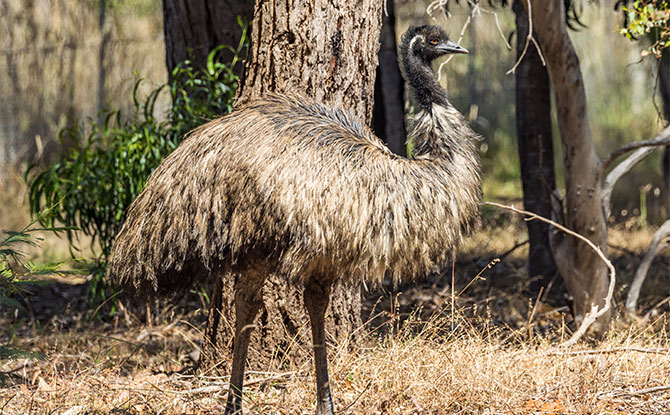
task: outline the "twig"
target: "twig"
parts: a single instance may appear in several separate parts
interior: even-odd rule
[[[629,392],[621,391],[623,392],[614,393],[614,396],[635,396],[670,390],[670,385],[663,385],[638,390],[636,391]]]
[[[522,52],[512,68],[505,73],[508,75],[514,73],[527,53],[528,48],[531,42],[536,48],[543,64],[546,66],[541,50],[538,43],[534,40],[533,33],[532,8],[530,0],[527,0],[528,29],[528,33],[526,39]]]
[[[426,9],[426,13],[433,19],[435,19],[432,14],[434,10],[438,8],[442,8],[445,13],[447,13],[445,8],[443,7],[448,4],[448,0],[434,0],[428,5]]]
[[[512,46],[509,43],[506,37],[505,37],[500,24],[498,16],[498,13],[491,10],[489,10],[480,7],[480,11],[486,13],[488,13],[494,15],[494,17],[498,31],[505,44],[508,49],[508,50],[512,50]]]
[[[458,38],[457,43],[459,44],[463,41],[465,31],[470,24],[472,20],[472,14],[470,14],[466,20],[462,28]],[[437,72],[438,76],[438,82],[440,82],[443,67],[451,61],[451,60],[456,55],[452,54],[443,62],[442,62],[438,68]]]
[[[542,52],[539,44],[535,38],[533,37],[530,39],[536,48],[539,57],[543,66],[546,66],[546,62]]]
[[[531,338],[532,332],[531,324],[537,310],[544,288],[545,287],[541,287],[538,294],[534,305],[527,321],[527,328],[529,332],[529,339]]]
[[[454,331],[455,329],[454,317],[455,315],[455,253],[456,252],[452,253],[452,264],[451,287],[451,330]]]
[[[464,293],[467,289],[471,285],[477,280],[478,280],[483,272],[491,268],[501,261],[500,260],[499,258],[495,258],[492,260],[467,284],[456,296],[459,297]],[[452,287],[453,285],[453,276],[452,278]]]
[[[642,317],[643,321],[647,321],[652,312],[659,307],[664,304],[670,301],[670,296],[668,296],[656,304],[652,307],[650,309],[646,314]]]
[[[491,202],[484,202],[485,205],[493,206],[528,216],[530,220],[536,219],[549,224],[569,235],[578,238],[589,246],[607,266],[610,272],[610,278],[607,296],[605,298],[605,304],[601,309],[597,305],[593,304],[591,310],[585,315],[583,320],[577,331],[566,341],[560,344],[559,347],[567,347],[575,344],[586,332],[591,325],[600,317],[610,310],[616,279],[616,272],[614,266],[598,247],[593,242],[581,235],[549,219],[543,217],[534,213],[519,209],[514,207]]]
[[[339,413],[343,413],[352,407],[362,396],[370,387],[373,381],[369,381],[365,388],[360,392],[352,402],[342,409],[343,410],[338,411]]]
[[[514,244],[516,245],[503,253],[504,254],[499,255],[499,259],[502,260],[505,258],[517,249],[529,243],[529,239],[525,239],[527,240]]]
[[[624,352],[634,352],[652,354],[666,354],[670,352],[670,348],[647,349],[643,348],[635,347],[615,347],[615,348],[592,350],[566,351],[559,351],[551,352],[546,355],[551,356],[570,356],[585,355],[604,354],[608,354]]]

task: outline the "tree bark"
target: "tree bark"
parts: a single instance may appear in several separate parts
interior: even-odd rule
[[[221,44],[236,47],[239,43],[242,31],[237,21],[239,15],[244,21],[249,22],[253,15],[253,1],[249,0],[163,0],[164,29],[166,49],[166,63],[170,78],[176,64],[190,58],[197,66],[205,67],[207,57],[210,51]],[[231,52],[222,50],[222,60],[229,61],[232,57]],[[235,70],[238,75],[243,68],[240,64]]]
[[[394,153],[406,156],[406,134],[404,118],[404,83],[398,63],[395,25],[394,0],[387,0],[386,7],[387,13],[382,16],[381,44],[378,56],[379,62],[376,73],[372,127],[377,136],[383,140]]]
[[[535,47],[529,47],[516,72],[516,122],[518,141],[518,148],[525,210],[550,218],[552,210],[551,205],[551,196],[556,187],[554,169],[551,116],[551,95],[549,75]],[[557,271],[549,241],[549,225],[540,221],[526,221],[529,238],[528,274],[531,279],[530,290],[538,293],[541,287],[547,287]],[[528,15],[520,0],[514,0],[513,7],[516,17],[517,59],[521,58],[528,32]]]
[[[373,0],[353,2],[342,0],[318,0],[314,2],[258,0],[254,14],[251,42],[244,80],[239,89],[237,103],[256,98],[270,92],[295,94],[297,99],[304,96],[347,109],[369,125],[372,115],[372,101],[383,3]],[[289,353],[295,358],[296,352],[304,358],[311,356],[310,349],[309,320],[302,302],[302,288],[291,284],[280,275],[270,275],[263,289],[263,303],[251,341],[249,360],[252,365]],[[206,330],[202,367],[218,367],[227,371],[227,355],[231,346],[234,314],[231,278],[219,278],[213,292],[208,325]],[[327,316],[326,330],[329,340],[339,343],[350,338],[355,329],[361,325],[361,287],[338,283],[333,290]]]
[[[107,0],[99,0],[99,28],[101,39],[98,56],[98,124],[101,128],[104,123],[105,115],[103,112],[105,108],[105,87],[106,75],[105,58],[107,54],[107,49],[110,38],[110,31],[107,25]]]
[[[563,0],[531,0],[533,25],[547,64],[555,96],[562,145],[566,187],[566,224],[568,228],[588,238],[605,253],[607,248],[607,231],[601,198],[600,160],[594,150],[587,110],[586,96],[578,58],[568,35]],[[592,305],[604,306],[608,288],[608,270],[604,263],[582,242],[568,236],[564,236],[551,242],[556,264],[573,299],[573,310],[577,324],[581,322],[585,314],[590,311]],[[593,334],[600,334],[605,331],[612,315],[611,311],[600,318],[592,327]]]
[[[318,101],[348,109],[369,125],[372,115],[372,104],[381,22],[382,2],[367,0],[353,3],[345,0],[319,0],[311,2],[288,1],[283,2],[267,1],[257,4],[254,14],[249,55],[244,81],[238,90],[238,103],[272,92],[296,94],[310,97]]]
[[[663,115],[666,123],[670,123],[670,52],[666,49],[664,49],[659,64],[659,92],[662,100],[663,108]],[[663,201],[666,213],[670,218],[670,146],[666,146],[663,151],[662,164],[662,172],[664,181],[663,192]]]

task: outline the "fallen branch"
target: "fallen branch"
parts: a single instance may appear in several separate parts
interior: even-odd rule
[[[568,351],[561,351],[551,352],[546,355],[551,356],[570,356],[587,355],[608,354],[626,352],[634,352],[652,354],[666,354],[670,353],[670,348],[666,348],[648,349],[636,347],[617,347],[613,348],[605,349],[590,350]]]
[[[630,392],[624,392],[626,391],[619,392],[614,394],[614,396],[636,396],[670,390],[670,385],[662,385],[660,386],[652,387]]]
[[[616,272],[612,263],[594,243],[585,237],[561,225],[556,222],[531,212],[516,208],[512,206],[504,205],[493,202],[484,202],[485,205],[492,206],[507,210],[527,216],[529,221],[536,219],[549,224],[569,235],[578,238],[589,246],[607,266],[610,272],[610,278],[607,296],[605,298],[605,305],[601,308],[594,304],[591,309],[585,316],[577,331],[566,341],[560,344],[559,347],[567,347],[576,344],[579,339],[581,339],[591,325],[600,317],[610,310],[616,279]]]
[[[198,388],[175,392],[178,394],[194,394],[214,392],[220,391],[228,389],[229,382],[214,382],[215,384]],[[249,380],[244,382],[244,387],[260,383],[264,383],[269,381],[276,380],[291,376],[297,372],[286,372],[284,373],[280,373],[275,375],[262,378],[254,379]]]

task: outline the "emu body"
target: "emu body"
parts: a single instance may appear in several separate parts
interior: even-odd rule
[[[402,53],[419,56],[434,39],[440,45],[451,45],[452,52],[441,51],[424,59],[403,59],[405,76],[416,81],[431,82],[428,98],[417,93],[421,106],[414,129],[415,153],[413,158],[396,157],[369,129],[345,111],[319,104],[304,98],[272,95],[244,106],[195,130],[151,175],[144,190],[132,204],[110,255],[109,274],[118,282],[139,291],[170,291],[217,274],[235,276],[236,330],[227,414],[240,413],[244,368],[251,326],[262,303],[259,293],[268,274],[275,273],[305,286],[304,300],[312,325],[317,385],[317,414],[332,414],[326,359],[324,316],[333,283],[338,279],[376,284],[389,275],[395,279],[416,277],[444,269],[465,228],[469,227],[477,213],[480,196],[479,162],[475,145],[476,137],[459,112],[450,106],[443,91],[435,95],[431,88],[439,88],[427,64],[438,55],[457,51],[440,29],[430,26],[408,30],[403,41]]]

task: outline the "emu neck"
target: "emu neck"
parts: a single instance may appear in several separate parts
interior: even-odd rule
[[[431,110],[433,104],[444,106],[448,106],[447,95],[445,91],[440,86],[430,66],[430,63],[424,61],[408,50],[403,56],[403,67],[407,81],[414,96],[423,110]]]
[[[422,109],[414,116],[414,126],[410,137],[414,145],[413,156],[418,157],[426,156],[431,158],[451,160],[455,152],[463,151],[469,140],[473,138],[473,134],[466,122],[457,110],[446,102],[446,105],[433,104],[429,109]]]

